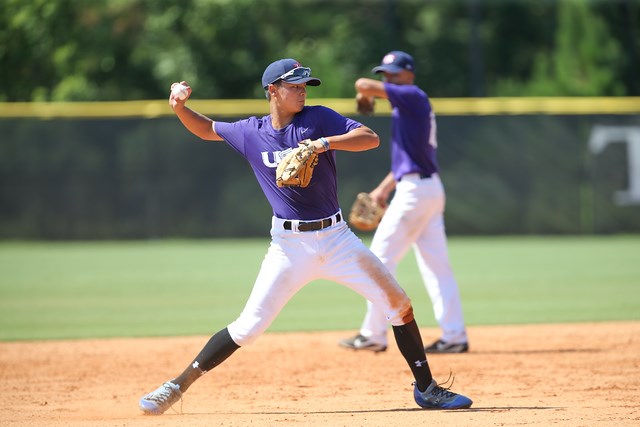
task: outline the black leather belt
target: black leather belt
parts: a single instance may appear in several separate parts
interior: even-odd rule
[[[431,174],[417,173],[406,174],[408,175],[418,175],[420,179],[430,178],[431,176]],[[400,178],[400,182],[404,177],[404,176]]]
[[[306,222],[300,221],[297,226],[298,231],[315,231],[323,229],[328,227],[333,224],[333,217],[325,219],[318,221]],[[292,230],[292,221],[284,221],[283,226],[284,230]],[[335,217],[336,223],[341,222],[341,215],[338,213]]]

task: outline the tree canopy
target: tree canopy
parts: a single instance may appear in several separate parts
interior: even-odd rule
[[[371,70],[390,49],[410,52],[416,60],[418,84],[434,97],[505,96],[640,96],[638,73],[640,37],[640,0],[441,0],[91,0],[0,0],[0,101],[98,101],[166,98],[171,81],[187,80],[198,92],[198,97],[215,99],[254,98],[263,96],[259,81],[265,66],[279,58],[292,57],[311,67],[324,84],[313,91],[315,97],[337,98],[354,96],[353,81]]]

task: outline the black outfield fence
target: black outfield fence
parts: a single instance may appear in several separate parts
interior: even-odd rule
[[[35,111],[33,106],[0,105],[0,239],[110,239],[135,238],[267,236],[271,212],[249,167],[241,157],[223,143],[203,142],[187,132],[175,117],[163,110],[136,107],[138,114],[127,115],[128,104],[93,105],[68,114],[68,106]],[[611,108],[610,102],[594,103],[605,111],[557,111],[548,106],[527,109],[513,103],[506,111],[504,102],[494,111],[472,103],[464,110],[451,111],[444,101],[433,100],[438,116],[439,159],[447,195],[446,224],[450,235],[527,234],[592,234],[640,232],[640,100],[626,99],[625,109]],[[335,108],[375,129],[383,140],[379,149],[361,153],[338,152],[340,200],[345,212],[358,192],[371,190],[389,170],[389,118],[387,109],[372,117],[358,117],[352,110],[352,100],[336,101]],[[224,115],[208,114],[215,119],[228,120],[263,114],[264,100],[254,113],[241,101]]]

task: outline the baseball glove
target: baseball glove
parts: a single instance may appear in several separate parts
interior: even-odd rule
[[[362,192],[357,195],[357,197],[352,206],[349,218],[351,225],[360,230],[365,231],[370,231],[375,229],[380,222],[386,210],[386,209],[376,204],[368,193]]]
[[[278,164],[276,171],[276,183],[278,187],[307,187],[311,180],[314,168],[318,162],[318,155],[314,151],[314,147],[308,139],[299,143],[298,147],[291,150]]]
[[[374,112],[375,98],[371,97],[363,96],[360,92],[356,96],[356,104],[357,104],[356,108],[358,113],[362,115],[369,116],[373,114]]]

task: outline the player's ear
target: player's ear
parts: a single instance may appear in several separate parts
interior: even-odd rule
[[[275,96],[276,92],[275,85],[273,84],[269,84],[265,90],[265,95],[268,100],[272,99],[270,98],[274,96]]]

